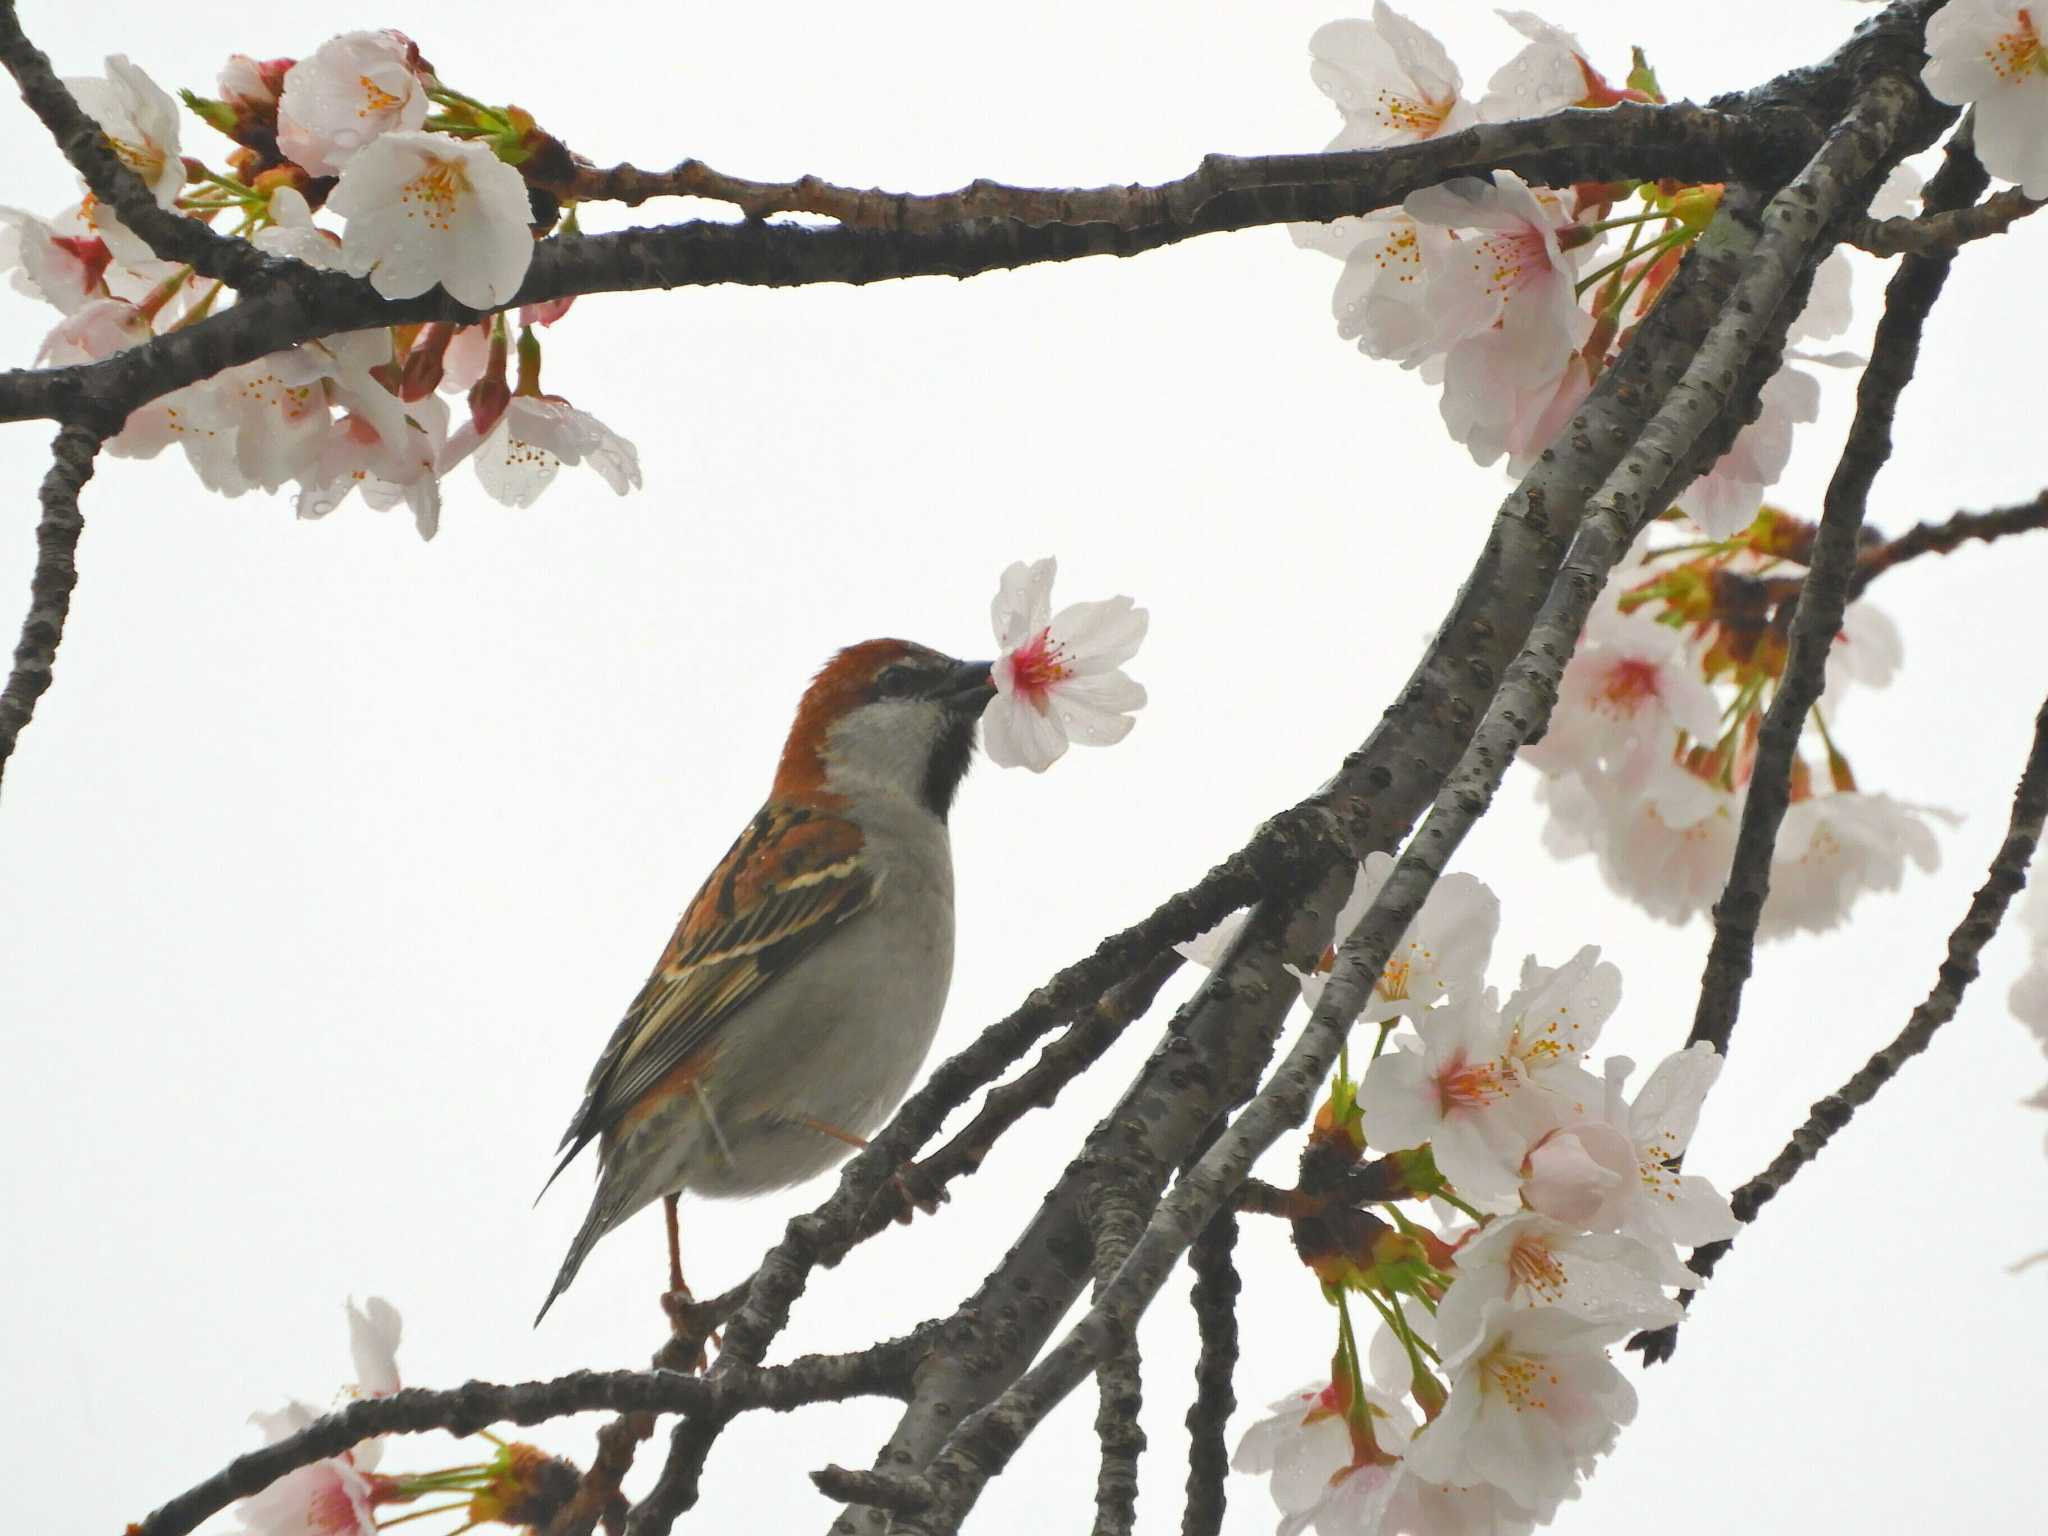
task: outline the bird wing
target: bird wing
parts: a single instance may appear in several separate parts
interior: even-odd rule
[[[627,1011],[593,1070],[585,1096],[561,1143],[565,1153],[555,1175],[589,1142],[617,1125],[648,1091],[683,1064],[716,1048],[719,1031],[737,1010],[874,899],[880,881],[862,858],[863,835],[853,822],[812,809],[772,802],[759,812],[692,899],[656,968]]]

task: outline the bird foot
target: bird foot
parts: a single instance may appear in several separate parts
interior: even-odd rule
[[[687,1286],[678,1286],[661,1293],[661,1305],[670,1323],[672,1352],[681,1354],[681,1361],[672,1367],[692,1373],[702,1373],[708,1366],[706,1344],[722,1347],[721,1332],[715,1328],[707,1329],[697,1301]]]
[[[915,1213],[921,1211],[928,1215],[935,1215],[940,1205],[951,1199],[949,1192],[943,1188],[934,1189],[926,1187],[922,1193],[913,1187],[913,1179],[924,1182],[916,1165],[909,1165],[891,1177],[891,1187],[902,1203],[895,1215],[896,1222],[907,1225],[911,1222]]]

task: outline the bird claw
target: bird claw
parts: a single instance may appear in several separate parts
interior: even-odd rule
[[[703,1332],[698,1314],[698,1303],[687,1286],[678,1286],[663,1292],[660,1300],[671,1327],[671,1342],[684,1353],[684,1360],[676,1367],[692,1374],[702,1374],[708,1367],[707,1343],[722,1348],[722,1338],[718,1329]]]
[[[929,1189],[921,1195],[913,1189],[910,1178],[919,1172],[914,1166],[910,1166],[892,1176],[891,1186],[901,1203],[893,1219],[898,1223],[908,1225],[916,1212],[921,1211],[928,1215],[935,1215],[941,1205],[950,1199],[950,1193],[943,1188]]]

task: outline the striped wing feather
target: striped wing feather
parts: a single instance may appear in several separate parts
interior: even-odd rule
[[[721,1029],[740,1007],[874,899],[876,882],[859,858],[860,830],[842,818],[773,802],[758,813],[691,901],[655,970],[627,1011],[593,1070],[582,1104],[563,1138],[563,1167],[586,1145],[617,1125],[650,1089],[686,1060],[715,1049]]]

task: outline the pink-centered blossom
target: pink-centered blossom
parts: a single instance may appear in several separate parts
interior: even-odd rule
[[[1503,1299],[1486,1302],[1476,1334],[1459,1350],[1444,1357],[1452,1379],[1450,1397],[1438,1417],[1417,1435],[1408,1452],[1408,1464],[1421,1478],[1455,1487],[1492,1486],[1543,1521],[1575,1493],[1582,1468],[1612,1447],[1620,1428],[1634,1417],[1637,1394],[1608,1358],[1607,1349],[1629,1331],[1627,1324],[1594,1323],[1557,1308],[1517,1309]]]
[[[448,410],[445,402],[434,396],[403,404],[387,393],[380,400],[367,395],[352,409],[333,420],[322,436],[319,450],[308,470],[298,478],[297,515],[303,519],[321,519],[336,510],[352,492],[360,492],[365,502],[380,512],[403,504],[412,514],[421,539],[432,539],[438,530],[441,503],[437,466],[447,440]]]
[[[8,271],[15,290],[47,303],[68,315],[105,292],[104,279],[112,255],[104,240],[92,234],[69,234],[23,210],[0,206],[0,271]]]
[[[63,80],[82,110],[99,124],[113,153],[148,186],[160,207],[171,207],[184,184],[185,173],[180,151],[178,103],[123,55],[108,55],[106,77],[73,77]]]
[[[1468,994],[1431,1013],[1415,1039],[1397,1036],[1397,1046],[1373,1060],[1357,1089],[1366,1141],[1375,1151],[1394,1152],[1431,1144],[1437,1166],[1467,1203],[1492,1211],[1511,1210],[1519,1201],[1521,1166],[1528,1148],[1557,1122],[1559,1107],[1554,1097],[1533,1083],[1522,1059],[1509,1050],[1511,1030],[1488,995]]]
[[[1380,0],[1375,0],[1371,20],[1343,19],[1321,26],[1310,38],[1312,79],[1344,114],[1345,128],[1328,147],[1334,150],[1376,148],[1392,144],[1425,140],[1472,124],[1473,110],[1460,96],[1461,78],[1437,38]]]
[[[1646,783],[1659,764],[1669,762],[1682,736],[1695,743],[1714,744],[1721,731],[1721,709],[1683,632],[1641,611],[1623,614],[1612,602],[1602,601],[1589,616],[1582,639],[1565,669],[1544,738],[1523,751],[1522,756],[1547,774],[1592,769],[1609,776],[1622,793],[1634,793]]]
[[[399,131],[385,133],[352,156],[326,206],[348,220],[341,247],[344,266],[388,298],[412,298],[439,284],[456,300],[478,311],[500,307],[515,295],[532,260],[531,209],[523,177],[483,145],[430,133]]]
[[[1462,177],[1409,195],[1403,207],[1418,222],[1461,232],[1427,276],[1428,301],[1442,349],[1500,325],[1544,372],[1554,371],[1563,353],[1579,337],[1585,317],[1572,290],[1580,255],[1588,246],[1564,249],[1559,236],[1574,223],[1560,198],[1548,189],[1532,188],[1510,171],[1496,171],[1491,181]]]
[[[1543,836],[1546,848],[1559,858],[1594,853],[1608,885],[1662,922],[1683,923],[1709,908],[1724,886],[1732,858],[1742,804],[1741,797],[1677,764],[1656,765],[1639,794],[1621,795],[1597,776],[1571,772],[1544,778],[1538,791],[1550,814]]]
[[[419,130],[430,108],[417,68],[417,49],[400,33],[386,30],[349,32],[330,39],[288,71],[277,103],[279,150],[316,178],[340,174],[368,144],[387,132]]]
[[[2017,183],[2030,198],[2048,198],[2048,47],[2044,47],[2043,25],[2048,19],[2043,7],[2006,0],[1950,0],[1927,22],[1926,41],[1929,57],[1921,77],[1929,92],[1940,100],[1974,109],[1976,152],[1987,172]]]
[[[587,464],[621,497],[643,484],[636,447],[596,418],[553,396],[514,396],[487,433],[478,434],[473,419],[465,420],[450,437],[440,465],[443,473],[465,459],[471,459],[486,493],[505,506],[520,508],[532,505],[553,481],[561,465]]]
[[[1495,1219],[1458,1247],[1457,1277],[1439,1304],[1436,1319],[1439,1349],[1451,1354],[1466,1348],[1482,1330],[1487,1302],[1503,1301],[1513,1308],[1555,1307],[1591,1323],[1653,1328],[1677,1320],[1682,1311],[1664,1288],[1696,1282],[1698,1278],[1672,1258],[1667,1245],[1662,1252],[1618,1233],[1591,1233],[1533,1210]]]
[[[375,1536],[378,1528],[373,1509],[377,1487],[372,1475],[380,1447],[374,1440],[351,1451],[298,1468],[242,1501],[238,1513],[243,1530],[254,1536]],[[316,1415],[304,1404],[295,1402],[275,1413],[258,1413],[251,1418],[263,1430],[266,1444],[274,1444],[311,1425]]]
[[[984,747],[997,765],[1043,771],[1064,753],[1070,741],[1106,746],[1122,739],[1135,723],[1130,713],[1146,703],[1146,691],[1120,669],[1142,644],[1149,616],[1128,597],[1073,604],[1052,615],[1049,597],[1057,562],[1049,557],[1032,563],[1015,562],[1004,571],[990,612],[999,654],[992,670],[997,689],[982,718]]]

